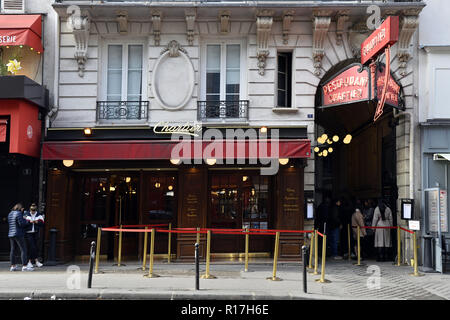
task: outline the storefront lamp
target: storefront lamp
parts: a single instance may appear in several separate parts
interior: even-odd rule
[[[174,165],[178,165],[180,163],[180,159],[170,159],[170,162]]]
[[[93,133],[92,132],[91,128],[85,128],[84,131],[84,135],[89,136]]]
[[[328,151],[327,150],[323,150],[323,152],[322,153],[325,158],[328,154]]]
[[[324,133],[321,137],[323,141],[326,141],[328,138],[327,134]]]
[[[320,151],[319,147],[315,147],[314,149],[314,153],[315,151],[316,153]]]
[[[242,179],[243,183],[244,182],[248,180],[248,176],[243,176]]]
[[[131,177],[126,177],[125,179],[126,183],[130,183],[131,181]]]
[[[329,147],[331,148],[328,148],[328,152],[331,153],[333,152],[333,148]]]
[[[332,139],[334,142],[338,142],[339,140],[339,136],[335,135],[335,137],[334,135]]]
[[[352,140],[352,136],[349,134],[347,134],[344,139],[343,141],[345,144],[349,144],[351,141]]]
[[[173,190],[173,186],[171,185],[169,185],[168,188],[169,191]]]
[[[71,167],[73,165],[74,161],[75,160],[63,160],[63,165],[66,167]]]
[[[267,133],[267,127],[264,126],[260,128],[260,133],[265,133],[263,134]]]
[[[212,166],[212,165],[216,164],[216,159],[214,158],[209,158],[205,160],[207,161],[206,162],[207,164]]]
[[[322,152],[321,152],[317,154],[319,155],[317,156],[321,157],[322,156]]]
[[[327,143],[330,144],[334,143],[333,142],[332,140],[328,139],[327,138]]]
[[[281,158],[280,157],[279,162],[281,165],[286,165],[289,161],[289,159],[287,158]]]

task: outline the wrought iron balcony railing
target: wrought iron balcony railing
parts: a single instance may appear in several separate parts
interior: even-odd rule
[[[251,1],[241,0],[151,0],[153,1],[145,0],[55,0],[56,3],[67,2],[71,1],[94,2],[106,3],[109,2],[192,2],[209,3],[232,2],[238,3],[241,2],[250,3],[266,2],[266,3],[271,1],[275,2],[278,0],[255,0]],[[371,2],[389,2],[393,3],[398,2],[423,2],[423,0],[374,0]],[[347,2],[352,1],[356,3],[360,3],[364,1],[358,0],[317,0],[314,2],[342,2],[346,1]],[[311,2],[311,0],[284,0],[284,2],[307,2]]]
[[[148,120],[148,111],[149,101],[97,101],[97,121],[100,120]]]
[[[222,100],[220,101],[197,101],[198,121],[211,121],[234,120],[248,120],[248,109],[249,101],[245,100],[227,101]]]

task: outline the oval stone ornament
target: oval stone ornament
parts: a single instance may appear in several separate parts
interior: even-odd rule
[[[156,62],[153,72],[152,81],[153,85],[152,87],[153,93],[157,101],[163,108],[171,110],[177,110],[183,108],[188,102],[191,99],[194,88],[194,69],[192,63],[189,58],[185,53],[180,51],[178,56],[170,56],[169,51],[165,51]]]

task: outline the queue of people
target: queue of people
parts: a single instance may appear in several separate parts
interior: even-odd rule
[[[319,205],[315,222],[315,228],[320,232],[328,234],[330,253],[331,258],[337,260],[348,257],[350,250],[351,258],[356,259],[357,249],[357,227],[360,226],[360,245],[362,258],[372,257],[376,255],[377,261],[385,261],[389,260],[390,248],[392,247],[391,234],[391,230],[383,228],[364,228],[367,227],[393,227],[393,222],[392,211],[381,198],[375,206],[373,200],[369,199],[361,201],[357,200],[351,203],[342,199],[336,199],[333,201],[327,196],[323,203]],[[348,225],[351,225],[350,248],[348,248]]]
[[[38,259],[38,253],[37,246],[39,238],[39,233],[40,229],[44,224],[44,216],[38,212],[36,204],[32,204],[29,211],[26,211],[21,203],[17,203],[8,215],[8,225],[9,227],[8,236],[11,248],[10,255],[11,266],[10,271],[16,271],[20,270],[16,262],[16,255],[20,250],[20,261],[22,265],[21,271],[33,271],[35,267],[41,268],[43,265]]]

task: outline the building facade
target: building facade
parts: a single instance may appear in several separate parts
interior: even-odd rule
[[[377,2],[381,19],[391,16],[399,16],[399,42],[392,47],[390,72],[399,90],[397,97],[402,104],[386,107],[381,117],[375,122],[376,101],[372,91],[366,100],[344,102],[339,96],[331,108],[327,108],[322,92],[330,81],[352,66],[364,69],[359,63],[361,43],[373,32],[369,29],[367,9],[372,2],[232,1],[213,1],[94,2],[80,1],[57,1],[52,5],[59,17],[56,58],[55,108],[50,116],[43,146],[43,157],[47,174],[46,189],[47,237],[49,228],[58,228],[58,257],[64,261],[88,254],[89,244],[96,236],[96,227],[126,224],[171,223],[178,227],[199,227],[275,229],[312,229],[313,222],[305,218],[305,199],[313,199],[318,206],[325,196],[353,199],[386,198],[396,212],[401,198],[420,198],[415,189],[421,179],[412,173],[420,171],[420,150],[412,150],[420,133],[411,130],[418,122],[416,90],[418,64],[416,31],[420,12],[425,4],[419,1]],[[212,254],[234,256],[243,250],[243,239],[224,237],[213,240]],[[299,258],[303,236],[281,236],[280,253],[281,258]],[[182,163],[173,154],[172,131],[183,131],[182,137],[200,135],[204,140],[187,142],[187,148],[177,156],[191,159]],[[173,243],[173,251],[180,259],[193,257],[192,236],[179,235]],[[141,242],[138,235],[124,236],[124,255],[139,257]],[[261,238],[252,243],[251,252],[270,255],[273,249],[272,239]],[[117,252],[117,238],[112,234],[102,239],[102,251],[111,260]],[[265,142],[272,153],[278,145],[278,153],[255,156],[254,149],[260,151]],[[162,235],[156,252],[167,252]],[[277,169],[273,174],[263,174],[272,163]],[[243,134],[242,155],[235,152]],[[357,84],[367,87],[375,83],[375,79]],[[217,148],[211,147],[212,136],[219,141]],[[325,134],[330,137],[322,143],[316,141]],[[395,223],[404,224],[396,214]]]

